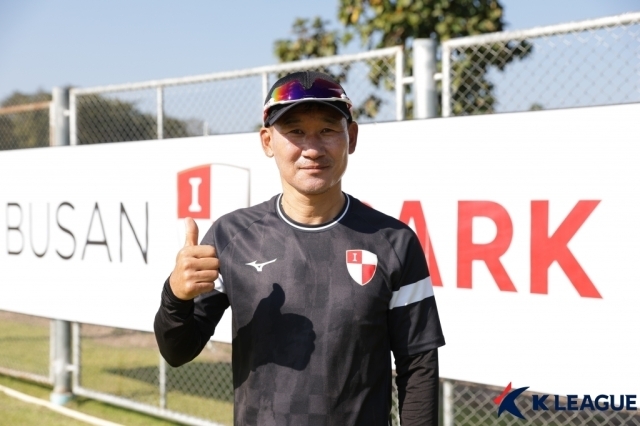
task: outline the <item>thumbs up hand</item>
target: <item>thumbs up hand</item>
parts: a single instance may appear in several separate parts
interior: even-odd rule
[[[196,222],[191,218],[185,218],[186,234],[185,246],[179,251],[176,260],[176,264],[170,278],[170,283],[171,289],[175,296],[183,300],[190,300],[203,293],[208,292],[214,289],[214,281],[218,278],[219,263],[214,247],[207,245],[198,245],[198,236],[199,232]]]

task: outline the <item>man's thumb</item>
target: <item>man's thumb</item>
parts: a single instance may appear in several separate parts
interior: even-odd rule
[[[188,216],[185,220],[185,227],[186,233],[185,246],[194,246],[198,245],[198,238],[199,230],[197,225],[193,219]]]

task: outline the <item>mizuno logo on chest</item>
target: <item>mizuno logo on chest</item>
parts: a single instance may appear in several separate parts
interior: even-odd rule
[[[262,272],[263,267],[268,264],[275,262],[277,259],[277,258],[266,262],[261,263],[257,263],[257,261],[255,261],[245,264],[247,265],[255,267],[258,272]]]

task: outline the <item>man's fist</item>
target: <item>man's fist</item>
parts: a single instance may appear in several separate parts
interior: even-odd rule
[[[196,222],[191,218],[185,218],[186,234],[186,239],[184,247],[179,251],[176,260],[176,264],[170,278],[170,284],[172,291],[177,298],[184,300],[190,300],[203,293],[208,292],[214,289],[214,281],[218,278],[219,262],[216,256],[215,248],[208,245],[198,245],[198,236],[199,232]]]

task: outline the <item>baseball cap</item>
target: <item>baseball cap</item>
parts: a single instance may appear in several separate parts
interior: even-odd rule
[[[263,120],[265,127],[271,126],[285,113],[302,102],[318,102],[330,106],[344,115],[348,122],[352,121],[351,107],[352,103],[341,85],[332,77],[325,73],[310,71],[303,71],[288,74],[276,81],[269,91],[265,100],[263,112]]]

